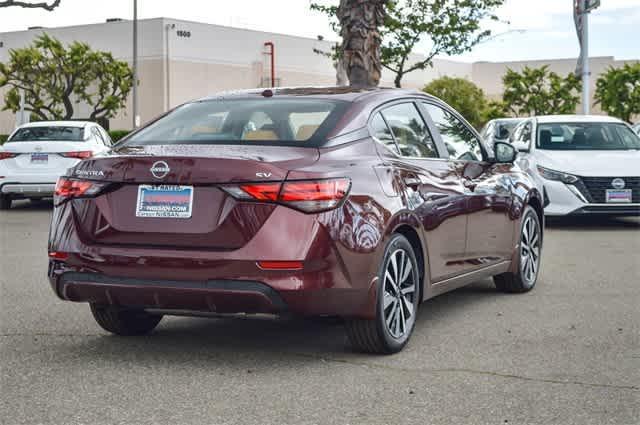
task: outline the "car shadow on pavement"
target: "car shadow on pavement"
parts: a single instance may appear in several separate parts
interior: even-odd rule
[[[342,322],[338,319],[272,318],[253,317],[249,318],[222,318],[218,319],[190,318],[166,318],[152,334],[144,337],[121,337],[104,334],[93,337],[60,341],[58,348],[66,353],[73,352],[76,361],[86,356],[86,361],[94,361],[138,363],[147,367],[157,364],[189,362],[190,365],[201,363],[204,368],[212,361],[250,368],[258,355],[263,365],[266,360],[284,367],[327,358],[354,359],[366,359],[369,355],[356,352],[349,345]],[[484,281],[437,297],[422,303],[414,334],[428,334],[430,326],[450,320],[457,314],[464,314],[466,305],[503,295],[495,290],[489,281]]]
[[[10,210],[3,211],[3,213],[19,212],[24,211],[49,211],[53,209],[53,199],[44,199],[35,201],[25,200],[17,200],[13,201],[12,206]]]
[[[568,217],[546,217],[546,228],[551,229],[584,230],[590,231],[597,230],[633,229],[640,229],[640,219],[635,217],[622,217],[600,216],[572,216]]]

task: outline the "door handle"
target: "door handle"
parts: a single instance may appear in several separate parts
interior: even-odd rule
[[[418,188],[421,184],[421,180],[419,178],[413,177],[405,177],[403,180],[406,185],[414,189]]]
[[[464,180],[463,183],[464,187],[470,190],[470,191],[474,191],[476,189],[477,185],[478,184],[468,180]]]

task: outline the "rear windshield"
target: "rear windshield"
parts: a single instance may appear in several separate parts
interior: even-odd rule
[[[122,146],[181,144],[254,144],[310,146],[316,143],[329,132],[345,106],[345,102],[314,99],[287,99],[262,98],[256,99],[210,100],[187,104],[180,107],[134,134],[123,142]]]
[[[35,141],[71,141],[75,142],[84,141],[84,129],[80,127],[50,126],[38,126],[34,127],[26,127],[18,129],[6,142]]]
[[[640,138],[630,128],[623,124],[619,123],[559,123],[555,124],[539,124],[538,129],[537,147],[540,149],[551,150],[621,150],[640,149]]]

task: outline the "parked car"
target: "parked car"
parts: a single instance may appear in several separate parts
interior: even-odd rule
[[[392,89],[361,90],[342,88],[282,89],[241,92],[189,102],[124,139],[107,155],[82,161],[58,180],[49,243],[49,280],[56,295],[65,300],[89,303],[97,323],[112,334],[135,335],[151,332],[165,315],[218,315],[228,313],[290,313],[307,316],[342,316],[349,337],[355,348],[368,352],[393,353],[403,349],[413,330],[421,301],[492,275],[499,290],[525,293],[536,285],[543,237],[543,199],[526,174],[513,164],[517,153],[511,144],[497,143],[491,161],[476,132],[459,114],[434,97],[418,92]]]
[[[112,143],[107,132],[99,125],[91,122],[77,121],[53,121],[51,122],[37,122],[25,124],[17,128],[0,148],[0,209],[10,209],[13,200],[25,198],[37,200],[47,197],[52,197],[58,177],[82,160],[108,151]]]
[[[620,216],[629,215],[640,215],[640,139],[627,124],[615,118],[600,116],[559,115],[534,117],[522,122],[515,130],[512,139],[514,145],[521,153],[517,163],[543,185],[549,204],[545,209],[545,215],[552,216],[603,214]]]
[[[640,136],[640,123],[637,123],[632,127],[635,132]]]
[[[480,133],[487,147],[491,148],[495,142],[504,142],[508,143],[511,135],[518,124],[523,121],[523,118],[502,118],[489,121],[483,128]]]

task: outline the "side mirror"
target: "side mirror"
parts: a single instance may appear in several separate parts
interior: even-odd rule
[[[513,163],[517,156],[518,152],[514,146],[508,143],[502,142],[496,142],[494,145],[494,154],[495,162],[500,163]]]

